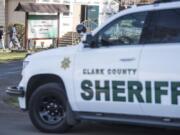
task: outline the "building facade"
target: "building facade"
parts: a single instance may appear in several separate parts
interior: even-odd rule
[[[24,24],[25,24],[25,13],[23,12],[16,12],[14,11],[20,1],[22,3],[27,3],[36,2],[36,0],[5,0],[6,2],[6,14],[7,12],[6,17],[7,17],[6,21],[8,25],[17,23]]]
[[[14,12],[14,10],[18,4],[19,2],[24,3],[46,3],[53,4],[51,3],[58,4],[64,4],[69,5],[70,14],[61,14],[60,17],[61,23],[60,25],[63,29],[60,30],[61,36],[68,31],[74,31],[77,24],[87,20],[90,20],[96,24],[93,25],[98,25],[105,21],[103,20],[109,17],[107,16],[110,16],[115,13],[118,12],[119,6],[125,6],[142,3],[150,3],[155,0],[0,0],[0,25],[7,27],[7,25],[13,24],[16,23],[25,24],[25,13],[21,12]]]
[[[125,6],[137,4],[142,3],[149,3],[153,1],[154,0],[0,0],[0,25],[4,26],[6,29],[9,25],[17,23],[25,25],[25,13],[23,12],[15,12],[14,10],[17,6],[19,2],[24,3],[36,3],[57,4],[66,4],[69,10],[69,13],[61,13],[59,16],[59,24],[60,28],[58,32],[59,38],[63,37],[66,33],[71,32],[75,32],[76,30],[76,26],[81,23],[83,23],[89,28],[87,29],[91,31],[101,24],[107,19],[114,14],[118,12],[119,12],[119,7],[121,6]],[[39,14],[37,13],[31,13],[37,15]]]
[[[156,0],[116,0],[119,1],[120,5],[122,6],[126,6],[140,4],[149,4],[155,1]]]
[[[0,26],[4,26],[5,24],[5,0],[0,0]]]
[[[60,36],[62,36],[69,31],[75,31],[76,26],[81,23],[85,23],[85,24],[89,25],[91,30],[98,26],[99,25],[103,22],[104,22],[104,17],[103,13],[108,12],[107,14],[118,12],[119,6],[119,4],[113,0],[101,1],[103,0],[38,0],[35,2],[40,3],[46,3],[53,4],[51,3],[58,4],[63,4],[68,5],[69,10],[69,14],[60,14]],[[106,10],[103,8],[108,6],[108,7]],[[109,10],[110,8],[111,10],[111,11]]]
[[[36,2],[36,0],[0,0],[0,26],[3,26],[4,27],[4,31],[7,33],[8,31],[8,26],[16,23],[25,25],[25,13],[21,12],[14,12],[14,10],[20,1],[22,3]],[[4,35],[5,41],[4,39],[5,43],[5,46],[8,47],[9,40],[8,35],[9,34],[5,34],[7,35]]]

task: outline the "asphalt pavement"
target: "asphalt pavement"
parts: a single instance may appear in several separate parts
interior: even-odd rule
[[[21,74],[20,76],[22,65],[22,61],[17,61],[19,62],[13,62],[2,64],[0,64],[0,135],[45,135],[45,133],[43,133],[39,132],[36,128],[34,128],[29,119],[27,112],[23,112],[21,111],[17,108],[4,102],[3,99],[8,98],[8,97],[5,93],[5,88],[10,85],[11,86],[16,86],[19,82],[21,78]],[[70,135],[180,135],[180,131],[169,129],[164,129],[160,128],[132,126],[112,124],[91,122],[83,122],[73,128],[67,133],[65,134]],[[48,134],[46,135],[50,135],[52,134]]]

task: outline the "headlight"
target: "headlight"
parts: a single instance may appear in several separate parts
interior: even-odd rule
[[[25,69],[29,63],[29,61],[23,61],[23,69]]]

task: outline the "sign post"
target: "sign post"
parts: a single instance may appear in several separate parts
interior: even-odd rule
[[[25,39],[24,43],[25,41],[24,46],[25,44],[24,48],[27,49],[28,41],[28,34],[27,36],[28,32],[28,12],[26,12],[25,15]]]

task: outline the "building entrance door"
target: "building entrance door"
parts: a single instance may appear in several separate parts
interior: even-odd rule
[[[99,6],[92,6],[82,5],[81,10],[81,22],[85,22],[85,24],[88,29],[89,30],[93,30],[98,26],[99,20]]]

